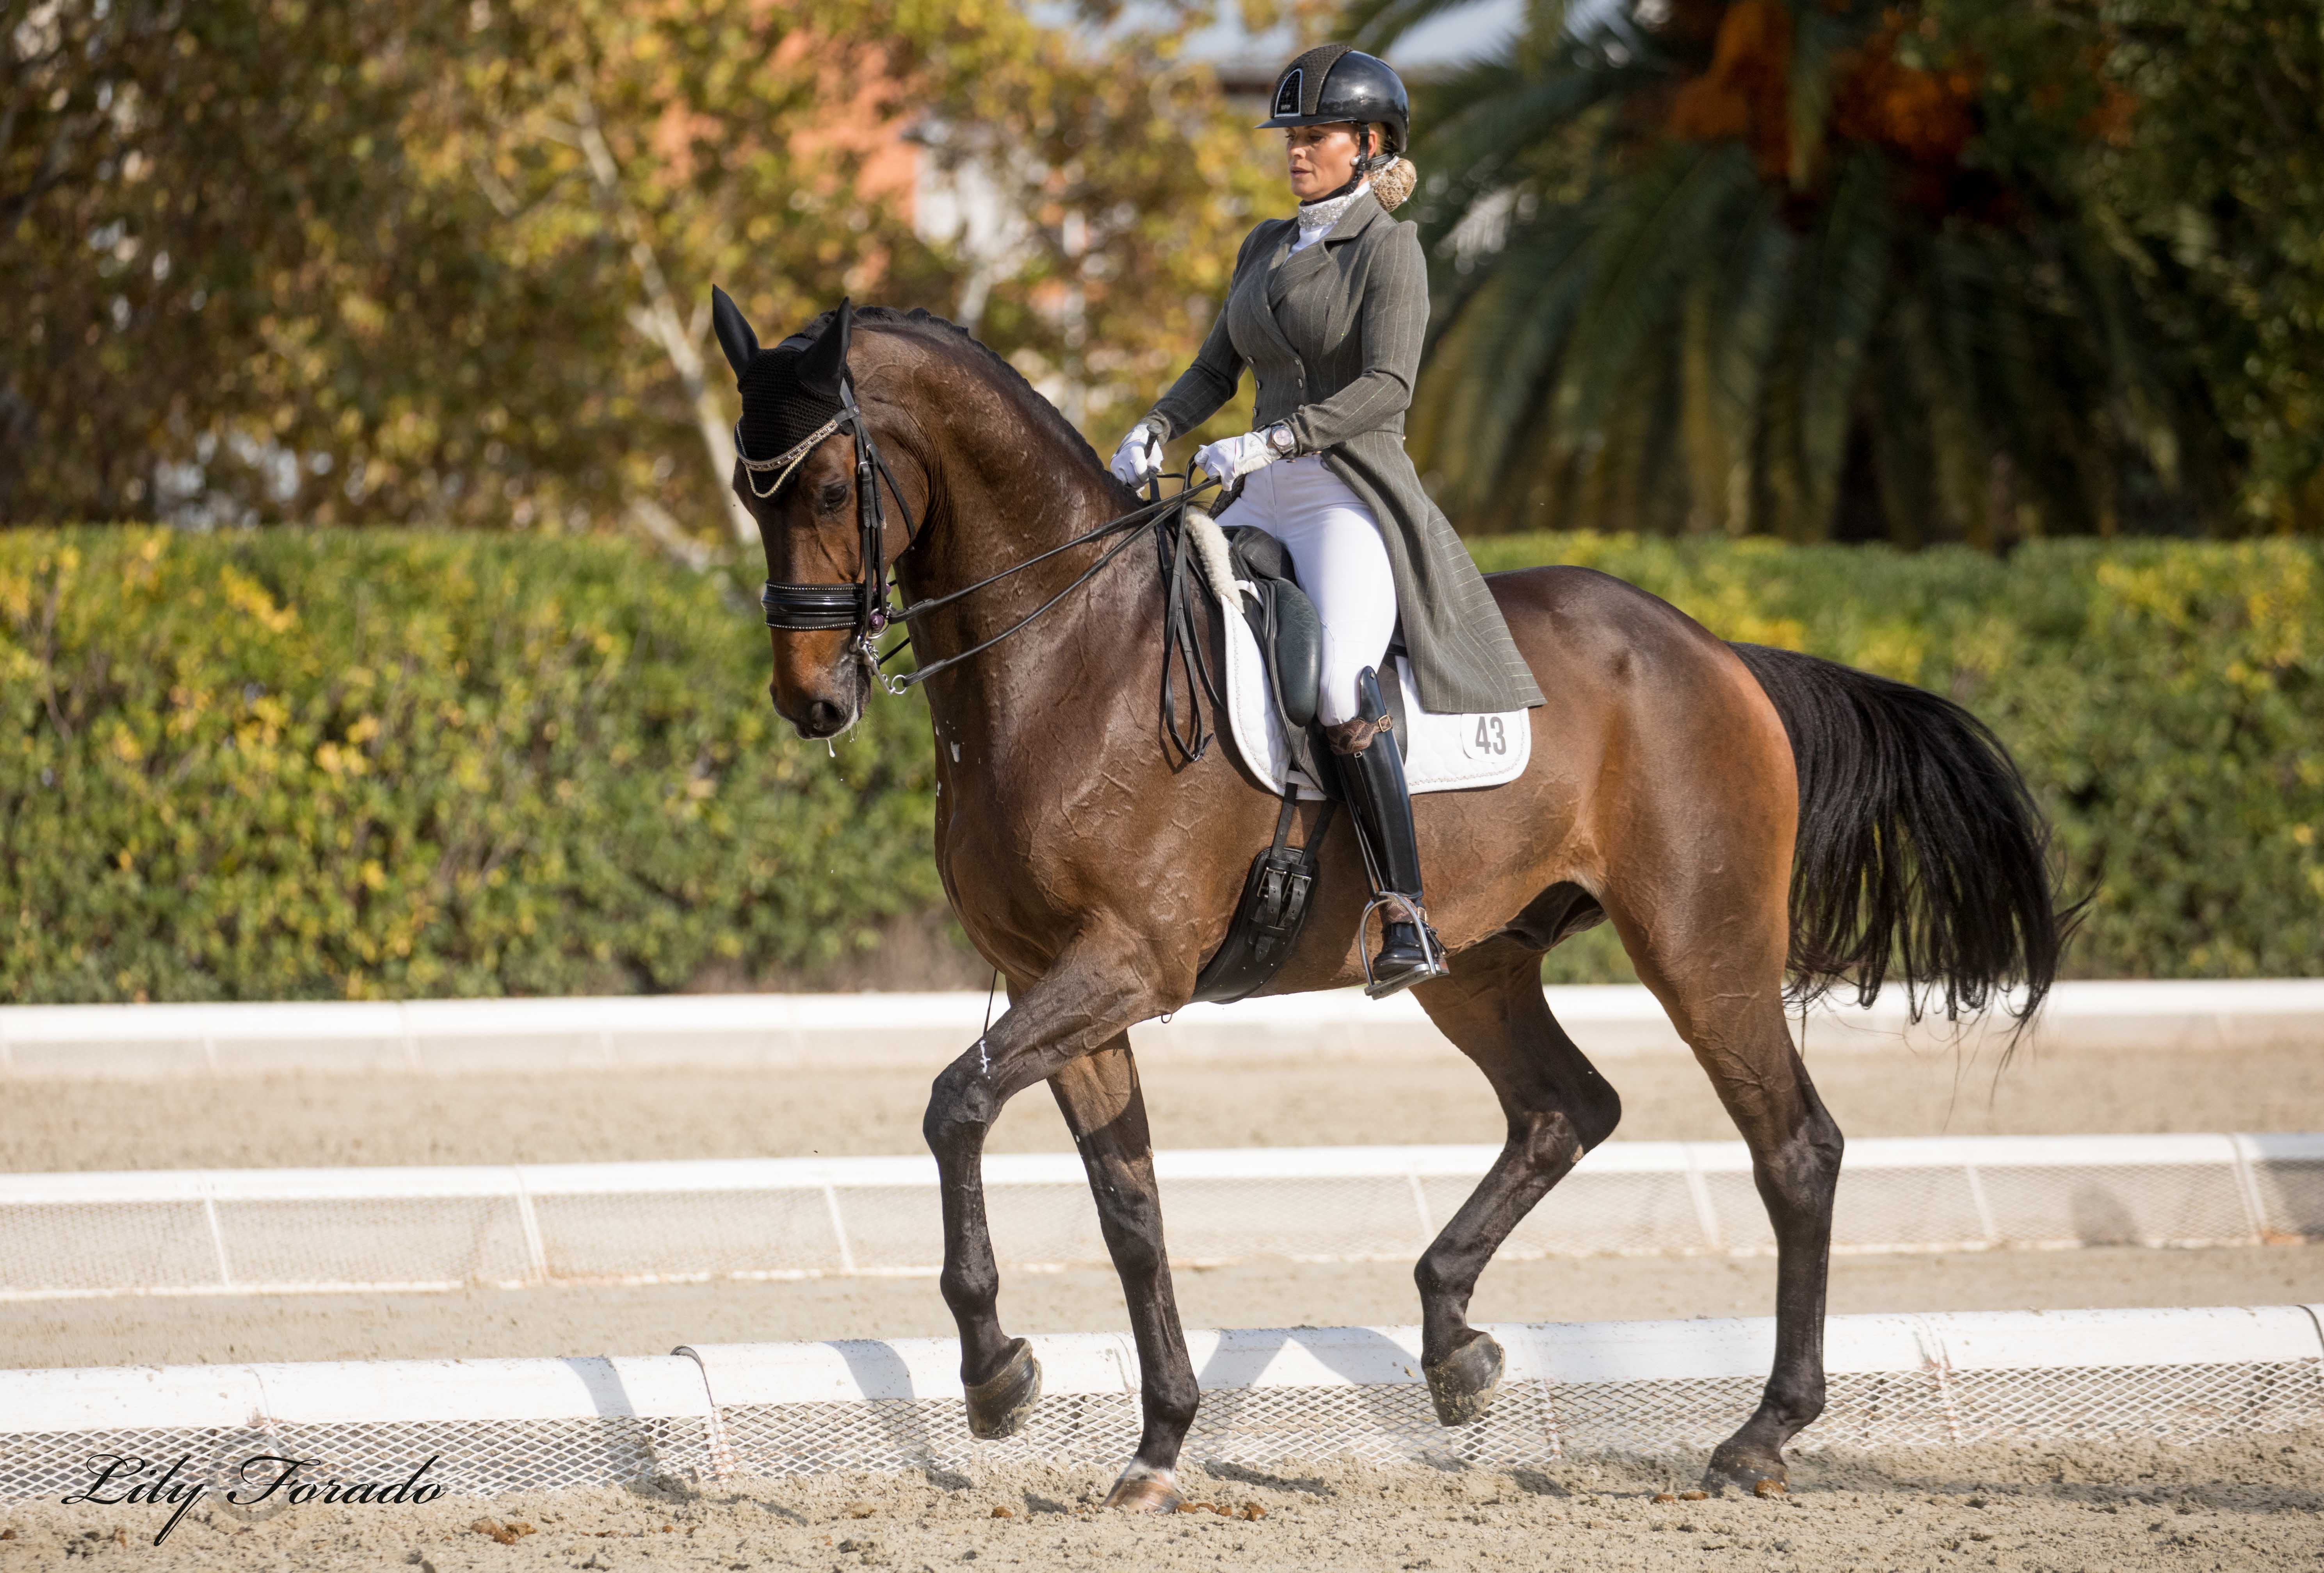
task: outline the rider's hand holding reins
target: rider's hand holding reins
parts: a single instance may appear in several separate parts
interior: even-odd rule
[[[1121,441],[1109,464],[1109,469],[1114,477],[1133,488],[1140,488],[1161,475],[1165,459],[1162,434],[1151,426],[1142,422],[1131,430]]]
[[[1195,452],[1194,464],[1224,486],[1280,458],[1291,456],[1293,447],[1286,427],[1279,421],[1276,426],[1205,445]]]

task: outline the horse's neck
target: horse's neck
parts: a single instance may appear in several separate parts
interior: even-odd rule
[[[1139,527],[1133,541],[1110,536],[974,589],[953,606],[929,615],[918,658],[923,666],[993,639],[1063,592],[1063,601],[929,686],[939,725],[975,711],[995,716],[1072,691],[1076,710],[1093,717],[1130,679],[1147,627],[1157,628],[1161,612],[1150,531]],[[931,533],[924,560],[906,565],[907,589],[914,600],[950,595],[1002,574],[1106,523],[1123,510],[1117,494],[1074,456],[1057,455],[1030,476],[1017,468],[1005,475],[954,471],[945,476],[946,514]],[[1117,545],[1122,551],[1079,588],[1067,588]],[[983,451],[1025,451],[1022,439]]]

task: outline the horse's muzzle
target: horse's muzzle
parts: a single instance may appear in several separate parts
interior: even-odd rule
[[[777,713],[790,722],[800,737],[810,740],[829,738],[847,729],[860,717],[869,689],[860,663],[850,656],[820,675],[819,680],[806,682],[787,681],[783,662],[779,662],[776,678],[768,689]]]
[[[827,699],[817,699],[809,704],[804,716],[793,723],[801,738],[811,739],[828,738],[844,730],[855,717],[854,711]]]

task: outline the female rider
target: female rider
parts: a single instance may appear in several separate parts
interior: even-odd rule
[[[1218,518],[1222,527],[1255,526],[1282,541],[1324,628],[1319,713],[1345,791],[1373,852],[1378,894],[1392,893],[1370,992],[1383,995],[1443,973],[1442,955],[1426,924],[1409,798],[1396,739],[1373,745],[1389,723],[1376,679],[1399,628],[1423,708],[1433,712],[1503,712],[1544,702],[1466,549],[1424,491],[1401,441],[1428,317],[1427,279],[1416,227],[1388,217],[1412,190],[1406,91],[1386,62],[1336,43],[1305,52],[1277,78],[1268,128],[1285,128],[1289,186],[1300,203],[1295,218],[1261,221],[1242,244],[1226,301],[1196,359],[1121,442],[1109,467],[1134,487],[1160,472],[1164,443],[1199,425],[1234,394],[1243,365],[1254,368],[1259,430],[1200,448],[1194,464],[1238,494]]]

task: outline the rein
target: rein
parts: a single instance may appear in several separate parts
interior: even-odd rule
[[[784,632],[853,630],[855,658],[888,693],[899,696],[998,645],[1065,600],[1135,542],[1143,525],[1162,530],[1165,556],[1165,654],[1161,695],[1166,733],[1186,763],[1201,759],[1209,744],[1195,680],[1217,705],[1218,690],[1193,634],[1186,596],[1184,509],[1215,481],[1187,486],[957,590],[898,606],[890,603],[890,566],[884,553],[884,516],[878,482],[884,480],[904,520],[907,552],[918,542],[919,528],[854,399],[851,378],[840,377],[841,411],[800,442],[772,459],[754,459],[742,453],[739,421],[734,448],[754,496],[772,498],[819,443],[844,430],[855,450],[861,568],[855,580],[835,584],[765,581],[761,600],[766,626]],[[1122,537],[1058,593],[989,639],[901,676],[884,673],[883,664],[910,643],[909,634],[881,654],[875,641],[888,627],[956,602],[1065,552],[1119,535]],[[1177,726],[1170,671],[1174,653],[1188,673],[1193,727],[1191,743]],[[773,485],[761,492],[756,476],[777,471]]]
[[[1138,540],[1133,532],[1142,525],[1158,523],[1191,502],[1195,491],[1189,490],[1152,502],[1047,551],[955,591],[897,608],[890,614],[890,621],[902,621],[961,599],[1057,555],[1118,533],[1125,536],[1056,595],[997,634],[973,646],[898,678],[881,677],[889,692],[899,695],[940,672],[965,662],[1001,643],[1065,600]],[[906,646],[901,643],[888,652],[889,657]]]

